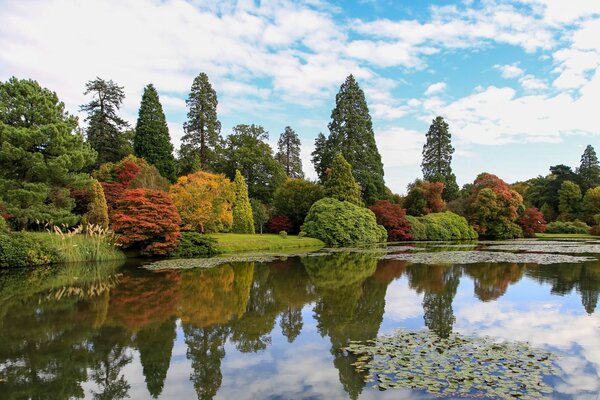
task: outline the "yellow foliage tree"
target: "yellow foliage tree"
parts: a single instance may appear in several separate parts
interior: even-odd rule
[[[214,174],[202,171],[197,172],[181,177],[171,186],[170,194],[181,216],[184,230],[193,230],[204,233],[228,231],[233,223],[233,216],[232,207],[234,196],[233,186],[230,180],[222,174]]]

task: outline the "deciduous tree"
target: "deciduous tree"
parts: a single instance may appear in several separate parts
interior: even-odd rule
[[[536,208],[526,208],[518,220],[518,223],[521,227],[523,231],[524,236],[530,238],[535,237],[535,233],[543,233],[546,229],[546,222],[542,213]]]
[[[406,218],[406,211],[400,205],[394,204],[386,200],[380,200],[368,208],[374,212],[378,224],[384,226],[388,235],[388,241],[395,241],[410,240],[414,239],[410,232],[410,224]]]
[[[581,207],[581,202],[582,194],[580,188],[576,183],[569,181],[564,181],[558,193],[559,199],[559,211],[560,213],[558,219],[562,221],[570,221],[576,219],[579,214]]]
[[[317,201],[325,196],[323,187],[316,183],[301,179],[289,179],[284,183],[278,187],[274,194],[273,201],[273,206],[277,215],[284,215],[288,217],[293,225],[293,231],[297,232],[302,224],[311,206]]]
[[[430,182],[417,179],[417,180],[408,186],[408,192],[404,200],[403,204],[408,214],[414,216],[420,216],[443,211],[445,203],[442,197],[444,190],[443,182]]]

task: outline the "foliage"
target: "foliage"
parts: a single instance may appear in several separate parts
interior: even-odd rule
[[[441,116],[437,116],[433,121],[426,135],[426,142],[423,147],[423,157],[421,165],[424,180],[431,182],[441,182],[444,186],[443,199],[446,201],[454,200],[458,195],[459,189],[456,180],[456,176],[453,174],[451,166],[452,156],[454,149],[451,143],[451,135],[448,130],[448,125]]]
[[[319,239],[329,245],[353,245],[363,243],[377,243],[384,242],[387,237],[387,233],[384,227],[377,224],[376,218],[373,212],[369,210],[348,202],[343,202],[336,199],[326,197],[313,204],[301,229],[310,237]]]
[[[232,232],[237,233],[255,233],[253,215],[248,195],[248,190],[244,178],[238,169],[235,172],[235,178],[233,182],[234,197],[233,200],[233,219]]]
[[[568,222],[556,221],[547,224],[546,233],[565,234],[589,234],[591,228],[585,223],[580,221]]]
[[[411,240],[415,238],[410,233],[410,224],[406,218],[406,210],[401,207],[400,205],[394,204],[386,200],[380,200],[368,208],[375,214],[378,225],[383,225],[387,232],[388,241],[394,241]]]
[[[0,268],[8,268],[25,267],[56,263],[60,255],[55,250],[48,247],[39,241],[23,232],[17,233],[0,233]]]
[[[409,216],[406,217],[410,225],[410,234],[414,239],[420,241],[440,241],[463,240],[472,240],[477,239],[478,235],[476,231],[470,226],[465,218],[451,212],[447,211],[448,212],[434,213],[419,217]]]
[[[189,110],[187,116],[188,120],[184,124],[184,134],[180,151],[180,175],[189,174],[201,168],[208,171],[214,170],[221,139],[220,135],[221,125],[217,116],[217,108],[218,102],[216,93],[209,81],[208,76],[204,73],[200,73],[194,80],[186,104]]]
[[[107,203],[102,185],[96,180],[94,180],[90,190],[90,199],[87,212],[83,217],[84,225],[90,224],[98,226],[104,230],[107,230],[109,225],[109,220]]]
[[[155,166],[162,176],[173,182],[176,178],[175,161],[173,154],[173,146],[170,139],[169,132],[165,116],[160,102],[158,93],[151,83],[145,87],[139,111],[133,143],[133,148],[135,155],[144,159],[149,163]]]
[[[81,111],[86,111],[88,115],[85,120],[88,122],[87,135],[87,140],[93,149],[97,151],[98,155],[97,163],[100,164],[107,162],[116,162],[131,153],[131,144],[129,143],[127,135],[123,132],[128,126],[127,122],[117,115],[117,113],[125,97],[123,87],[119,86],[111,80],[107,81],[98,77],[95,80],[86,82],[86,88],[84,95],[92,94],[93,98],[90,102],[81,106]]]
[[[270,233],[277,233],[283,231],[289,232],[293,230],[293,225],[290,219],[285,215],[278,215],[272,217],[267,223]]]
[[[269,209],[263,203],[256,199],[250,199],[250,200],[255,228],[255,232],[260,232],[262,235],[264,226],[269,220]]]
[[[158,190],[146,189],[132,189],[126,191],[122,198],[118,200],[112,219],[114,231],[120,234],[119,243],[126,247],[140,248],[144,255],[165,255],[176,249],[179,236],[180,236],[179,227],[181,219],[173,202],[167,193]]]
[[[287,216],[293,224],[292,231],[297,232],[302,224],[311,206],[318,200],[325,196],[323,187],[316,183],[301,179],[287,179],[283,184],[278,187],[273,196],[273,205],[276,214]]]
[[[360,188],[352,174],[352,167],[345,159],[342,154],[337,154],[333,160],[331,167],[324,184],[325,196],[336,199],[340,201],[347,201],[356,205],[361,206],[363,205],[361,198]]]
[[[594,188],[588,189],[584,196],[582,210],[585,216],[586,222],[591,223],[595,223],[595,216],[600,214],[600,186]]]
[[[217,248],[217,240],[213,237],[195,232],[184,232],[181,232],[177,249],[169,255],[176,258],[190,258],[211,256],[221,253]]]
[[[522,228],[524,236],[529,238],[534,237],[536,233],[542,233],[546,231],[546,222],[542,213],[536,208],[526,208],[517,221],[520,227]]]
[[[375,141],[371,118],[367,104],[362,90],[352,75],[349,75],[341,86],[336,98],[336,104],[331,114],[331,121],[328,126],[330,133],[328,139],[320,133],[315,143],[315,150],[312,154],[312,160],[319,178],[323,184],[326,180],[327,170],[332,167],[334,159],[337,154],[342,154],[351,165],[353,175],[360,186],[362,197],[367,204],[373,204],[377,200],[385,197],[384,173],[380,155]]]
[[[300,155],[300,150],[301,142],[298,136],[291,127],[286,126],[284,132],[281,134],[277,144],[278,150],[274,158],[283,165],[286,175],[290,178],[297,178],[301,179],[304,178],[304,174],[302,170],[302,163]]]
[[[217,249],[222,252],[227,253],[249,251],[275,251],[279,250],[308,248],[315,249],[323,247],[323,242],[317,239],[305,237],[302,238],[289,235],[284,242],[277,234],[265,234],[261,235],[247,234],[221,233],[217,234],[211,234],[210,236],[216,238],[218,242]]]
[[[589,144],[582,155],[580,165],[576,172],[578,177],[578,181],[582,192],[586,193],[589,189],[600,186],[600,165],[594,148]]]
[[[278,235],[282,238],[284,239],[287,238],[287,232],[285,230],[281,230],[283,231],[280,231]]]
[[[5,219],[1,216],[0,217],[0,234],[6,233],[10,231],[8,224],[7,224]]]
[[[198,170],[194,173],[180,177],[175,184],[171,186],[170,194],[179,212],[185,230],[193,230],[203,233],[226,231],[230,229],[233,223],[233,214],[232,205],[234,201],[234,193],[233,186],[230,180],[222,174],[214,174]]]
[[[238,125],[233,128],[233,133],[227,137],[221,158],[216,168],[220,172],[224,172],[230,179],[234,180],[236,169],[240,171],[247,184],[250,197],[255,198],[267,204],[271,203],[273,194],[279,185],[285,181],[286,177],[283,166],[273,157],[273,151],[267,142],[268,134],[261,126],[251,125]]]
[[[409,185],[407,194],[403,201],[403,205],[409,215],[418,216],[425,215],[431,213],[437,213],[442,211],[445,207],[445,203],[442,197],[444,190],[444,185],[440,182],[430,182],[417,179],[413,183]]]
[[[482,173],[475,179],[469,200],[468,214],[470,222],[478,233],[482,236],[496,238],[512,238],[522,236],[522,230],[516,223],[520,212],[524,209],[522,197],[515,191],[510,189],[506,183],[495,175],[487,173]]]
[[[77,118],[65,112],[65,107],[54,92],[41,87],[38,83],[32,80],[19,80],[13,77],[6,82],[0,82],[0,202],[3,216],[14,227],[18,229],[32,228],[36,224],[52,223],[57,224],[75,225],[79,218],[72,213],[75,203],[66,187],[85,186],[89,181],[89,177],[81,172],[95,162],[95,152],[83,143],[83,139],[77,131]]]
[[[559,200],[559,204],[558,209],[560,213],[558,219],[562,221],[567,221],[575,219],[579,214],[582,194],[580,188],[576,183],[569,181],[564,181],[561,186],[558,192]]]

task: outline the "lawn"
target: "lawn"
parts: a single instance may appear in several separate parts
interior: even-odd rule
[[[555,233],[557,234],[551,233],[537,233],[535,238],[546,239],[553,239],[564,238],[568,239],[570,238],[595,239],[600,238],[599,236],[596,236],[588,234],[561,234]]]
[[[209,235],[218,240],[217,249],[223,253],[250,251],[263,251],[284,250],[304,248],[318,249],[324,247],[324,243],[320,240],[306,237],[300,238],[291,234],[286,237],[282,237],[277,234],[244,234],[222,233],[218,233]]]

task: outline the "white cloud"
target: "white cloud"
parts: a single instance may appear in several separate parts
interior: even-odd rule
[[[425,96],[428,96],[442,92],[446,89],[447,85],[443,82],[437,82],[439,83],[435,83],[428,86],[425,92],[424,91]]]
[[[548,85],[543,81],[534,77],[533,75],[526,75],[519,79],[519,82],[524,89],[528,91],[536,91],[543,90],[548,88]]]
[[[506,79],[510,79],[522,76],[524,72],[518,65],[518,63],[514,63],[512,64],[505,65],[501,65],[497,64],[493,67],[497,69],[501,72],[502,77]]]

